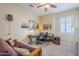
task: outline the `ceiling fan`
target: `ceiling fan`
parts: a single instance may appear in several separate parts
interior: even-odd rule
[[[39,4],[41,5],[35,6],[32,4],[28,6],[33,7],[40,8],[44,8],[45,12],[46,10],[47,12],[48,8],[56,8],[56,5],[55,5],[51,3],[44,3],[42,4],[43,3]]]

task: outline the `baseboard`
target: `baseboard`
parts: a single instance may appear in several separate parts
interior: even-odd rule
[[[72,43],[66,42],[62,42],[59,44],[68,45],[72,45]]]

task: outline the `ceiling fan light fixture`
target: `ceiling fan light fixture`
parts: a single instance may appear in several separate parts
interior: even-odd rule
[[[51,3],[41,3],[37,6],[36,7],[37,8],[44,8],[45,12],[46,10],[47,12],[48,8],[56,8],[56,5],[55,5]],[[33,5],[30,5],[30,7],[34,7]]]
[[[46,6],[45,4],[45,8],[49,8],[51,6],[47,4]]]
[[[47,8],[43,9],[46,11],[47,11]]]

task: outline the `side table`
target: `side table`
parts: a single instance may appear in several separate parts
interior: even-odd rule
[[[60,45],[60,37],[55,37],[54,40],[54,44]]]

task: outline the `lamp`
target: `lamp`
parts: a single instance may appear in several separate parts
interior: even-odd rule
[[[6,20],[10,21],[9,22],[9,31],[8,35],[11,36],[11,21],[13,21],[13,16],[11,14],[7,14],[6,16]],[[10,38],[10,37],[9,36],[9,38]]]

